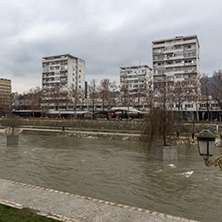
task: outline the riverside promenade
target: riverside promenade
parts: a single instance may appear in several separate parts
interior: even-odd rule
[[[108,131],[84,130],[75,129],[66,127],[64,130],[60,127],[61,128],[56,127],[52,128],[32,127],[25,127],[21,129],[21,133],[24,134],[34,134],[38,135],[57,136],[68,136],[80,138],[91,138],[89,139],[95,138],[99,138],[111,140],[123,140],[132,141],[136,141],[140,140],[141,132],[126,132],[128,131],[121,132],[111,131],[113,132]]]
[[[143,222],[176,222],[180,221],[187,222],[195,222],[194,220],[168,215],[148,210],[110,202],[91,198],[50,189],[7,180],[0,179],[0,203],[3,204],[20,209],[24,209],[34,213],[61,221],[72,222]]]

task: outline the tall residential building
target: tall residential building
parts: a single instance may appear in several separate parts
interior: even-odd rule
[[[145,90],[149,88],[151,88],[152,83],[151,81],[152,73],[152,69],[147,65],[137,65],[139,66],[120,67],[120,84],[122,88],[127,88],[129,95],[136,96],[134,97],[142,96],[145,94]]]
[[[191,36],[179,36],[174,38],[155,41],[153,41],[152,49],[153,61],[153,76],[154,90],[157,91],[160,89],[161,83],[166,82],[170,83],[172,86],[183,84],[186,80],[189,84],[189,88],[191,91],[188,90],[187,92],[191,92],[195,87],[199,93],[200,89],[200,85],[199,81],[200,77],[200,64],[199,49],[200,47],[198,39],[196,35]]]
[[[6,112],[10,111],[11,107],[11,102],[12,104],[11,97],[11,80],[7,79],[0,78],[0,112],[3,111],[1,112]]]
[[[44,57],[42,59],[42,87],[44,95],[43,110],[47,105],[47,109],[54,109],[58,110],[62,107],[63,110],[67,108],[65,104],[68,99],[63,98],[63,105],[60,100],[59,108],[53,100],[52,95],[54,92],[54,97],[59,97],[56,94],[59,88],[60,91],[67,92],[72,85],[77,90],[85,92],[85,61],[79,58],[73,56],[69,54],[62,54],[64,55],[59,55]],[[49,95],[49,94],[51,94],[51,99]],[[46,105],[46,101],[48,101],[47,103]]]
[[[76,85],[78,89],[85,89],[85,61],[79,58],[73,56],[69,54],[65,54],[63,55],[59,55],[53,56],[43,57],[42,62],[42,86],[43,90],[48,88],[52,88],[55,84],[60,84],[62,88],[66,89],[73,84],[75,87]]]

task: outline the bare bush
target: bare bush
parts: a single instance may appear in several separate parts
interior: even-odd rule
[[[14,135],[17,134],[19,129],[21,126],[21,122],[20,118],[12,114],[10,114],[6,116],[7,117],[3,119],[2,122],[2,126],[6,126],[7,127],[6,132],[7,135],[12,134],[10,135]]]
[[[155,152],[156,145],[159,144],[165,146],[175,144],[175,134],[177,130],[178,132],[180,125],[180,120],[178,116],[175,112],[169,111],[165,109],[158,107],[151,109],[149,115],[146,117],[144,130],[140,140],[142,140],[144,149],[148,156],[152,156]]]

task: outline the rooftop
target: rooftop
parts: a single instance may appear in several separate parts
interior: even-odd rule
[[[12,80],[8,79],[0,78],[0,80],[12,82],[10,81]]]
[[[49,60],[58,59],[71,57],[70,58],[78,59],[78,57],[73,56],[69,54],[63,54],[59,55],[56,55],[52,56],[42,57],[43,60]]]
[[[188,41],[186,40],[196,39],[198,43],[199,46],[199,43],[197,35],[191,35],[189,36],[177,36],[173,38],[158,40],[152,41],[153,45],[158,44],[163,44],[167,42],[169,42],[181,40]]]
[[[139,65],[137,66],[132,66],[124,67],[120,67],[120,69],[134,69],[143,68],[147,68],[151,70],[153,70],[147,65]]]

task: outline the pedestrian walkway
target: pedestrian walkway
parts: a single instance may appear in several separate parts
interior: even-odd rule
[[[65,129],[63,132],[62,128],[60,129],[54,129],[34,128],[22,128],[21,133],[24,134],[32,134],[54,136],[60,135],[61,136],[74,136],[80,138],[100,138],[112,140],[112,139],[117,140],[123,140],[138,141],[140,137],[140,134],[125,133],[113,132],[105,132],[85,131],[75,130]]]
[[[187,222],[196,222],[193,220],[189,220],[184,218],[172,216],[139,208],[134,207],[91,198],[50,189],[20,183],[6,180],[0,179],[0,203],[21,209],[25,208],[40,215],[50,217],[61,221],[74,222],[138,222],[176,222],[180,221]]]

